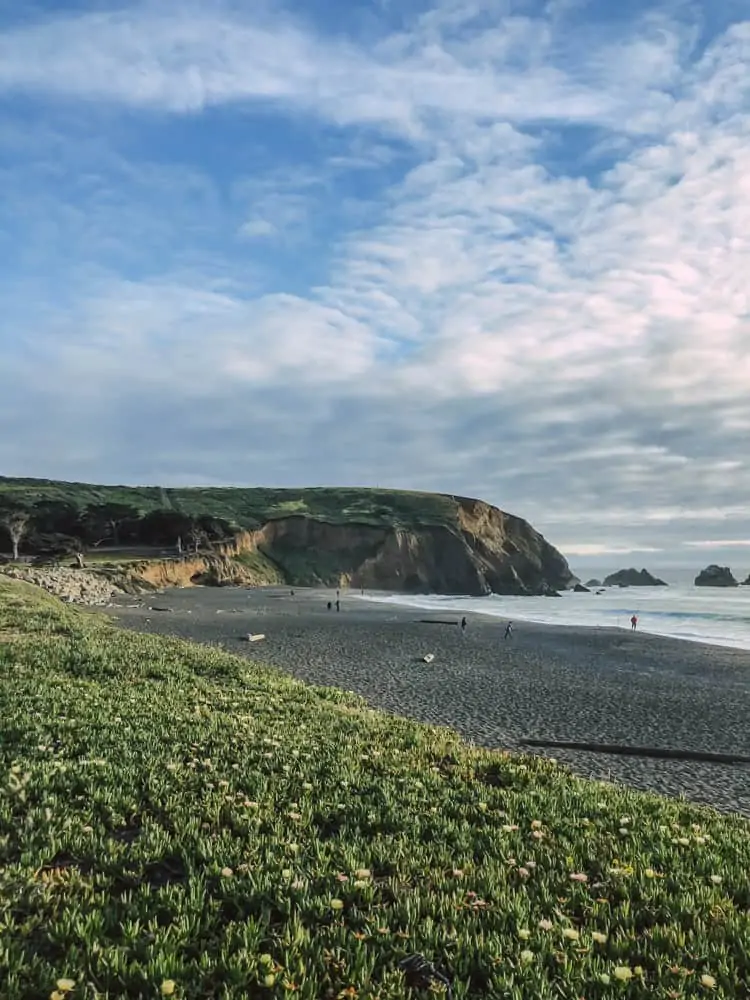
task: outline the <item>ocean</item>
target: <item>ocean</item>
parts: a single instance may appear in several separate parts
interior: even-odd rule
[[[750,650],[750,586],[725,589],[697,588],[692,585],[680,584],[666,587],[607,588],[603,594],[564,592],[559,598],[506,596],[492,595],[480,598],[456,596],[389,595],[365,594],[368,600],[418,608],[431,612],[480,613],[516,623],[525,621],[551,624],[630,629],[630,616],[637,614],[639,631],[692,641]]]

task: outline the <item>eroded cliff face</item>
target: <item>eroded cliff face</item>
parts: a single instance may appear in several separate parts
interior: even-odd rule
[[[334,524],[301,514],[271,520],[257,530],[239,533],[232,541],[216,547],[213,553],[133,566],[131,571],[152,586],[229,585],[259,585],[284,582],[301,586],[327,585],[417,593],[462,594],[476,596],[491,594],[537,594],[568,588],[577,582],[563,556],[525,521],[478,500],[455,498],[455,524],[429,524],[407,530],[385,524]]]
[[[576,581],[564,557],[526,522],[481,501],[456,498],[456,526],[428,525],[406,531],[394,527],[363,524],[334,525],[300,515],[271,521],[258,531],[242,535],[235,544],[239,551],[259,550],[278,566],[289,583],[301,585],[325,584],[409,592],[481,595],[490,593],[535,594],[571,587]]]

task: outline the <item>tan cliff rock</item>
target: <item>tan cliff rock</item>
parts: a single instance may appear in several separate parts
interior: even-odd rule
[[[132,565],[128,573],[160,588],[207,583],[217,585],[258,585],[283,582],[301,586],[329,585],[419,593],[447,593],[481,596],[489,593],[512,594],[537,594],[569,587],[577,582],[563,556],[524,520],[503,512],[482,501],[456,498],[456,525],[426,525],[406,530],[390,526],[352,523],[335,524],[303,515],[275,518],[256,530],[240,532],[232,541],[215,547],[213,553]],[[249,555],[257,560],[243,561]]]

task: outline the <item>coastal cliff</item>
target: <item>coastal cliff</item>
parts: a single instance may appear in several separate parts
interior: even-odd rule
[[[102,487],[29,481],[0,480],[0,495],[5,484],[17,484],[5,493],[27,512],[30,527],[24,542],[26,551],[39,556],[50,537],[65,538],[69,549],[86,549],[86,540],[104,532],[104,543],[96,541],[96,563],[111,576],[116,566],[122,578],[154,587],[208,584],[331,586],[442,594],[545,594],[572,587],[577,582],[563,556],[526,521],[480,500],[449,495],[361,489],[308,489],[294,490],[232,489],[158,490],[154,488]],[[179,552],[180,538],[191,537],[191,553]],[[86,565],[91,566],[92,548],[87,548]],[[146,558],[127,557],[130,550]]]

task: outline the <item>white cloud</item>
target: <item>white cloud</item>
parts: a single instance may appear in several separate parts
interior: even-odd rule
[[[284,105],[313,112],[338,123],[378,123],[411,135],[424,134],[424,116],[475,118],[477,113],[497,121],[522,119],[613,122],[624,110],[618,93],[580,83],[542,58],[550,53],[543,21],[501,15],[501,4],[492,31],[475,31],[461,44],[448,45],[444,33],[467,19],[463,3],[455,6],[456,17],[424,18],[407,33],[395,35],[367,52],[344,40],[327,40],[311,35],[290,18],[269,17],[261,11],[239,13],[228,6],[208,9],[189,4],[167,10],[149,3],[114,12],[71,14],[5,31],[0,37],[0,89],[115,101],[138,107],[190,112],[214,105],[249,101]],[[517,56],[530,50],[520,73]]]
[[[709,549],[728,548],[743,548],[750,547],[750,539],[732,540],[734,539],[712,539],[708,540],[688,541],[683,542],[683,545],[689,548]]]
[[[654,15],[621,28],[621,38],[590,27],[579,39],[565,27],[570,10],[556,0],[554,16],[543,21],[497,15],[495,27],[473,20],[469,3],[447,3],[370,48],[319,37],[288,20],[182,8],[168,18],[153,7],[50,21],[0,36],[0,86],[180,111],[221,103],[258,101],[411,138],[411,168],[370,208],[366,227],[331,237],[329,279],[309,291],[255,293],[226,262],[227,284],[166,271],[140,280],[100,279],[46,335],[44,363],[18,368],[20,381],[54,395],[56,383],[79,386],[65,432],[90,424],[108,403],[156,414],[163,405],[183,430],[164,430],[163,462],[169,476],[190,467],[211,479],[237,480],[237,460],[262,469],[266,481],[315,477],[476,493],[523,515],[578,557],[666,552],[720,520],[736,539],[750,527],[747,511],[750,360],[750,25],[733,26],[696,57],[696,24]],[[314,171],[234,185],[239,214],[227,231],[263,245],[308,228],[325,190]],[[329,171],[394,164],[384,136],[367,143],[357,131],[349,154],[329,158]],[[198,400],[216,436],[206,440],[189,415]],[[91,455],[104,453],[110,426],[93,427]],[[4,442],[0,457],[11,465],[20,446]],[[713,543],[691,540],[687,548],[710,548]]]
[[[609,546],[605,544],[569,543],[561,542],[566,555],[570,557],[594,557],[639,554],[648,554],[661,553],[663,549],[652,547],[631,547],[614,544]]]

